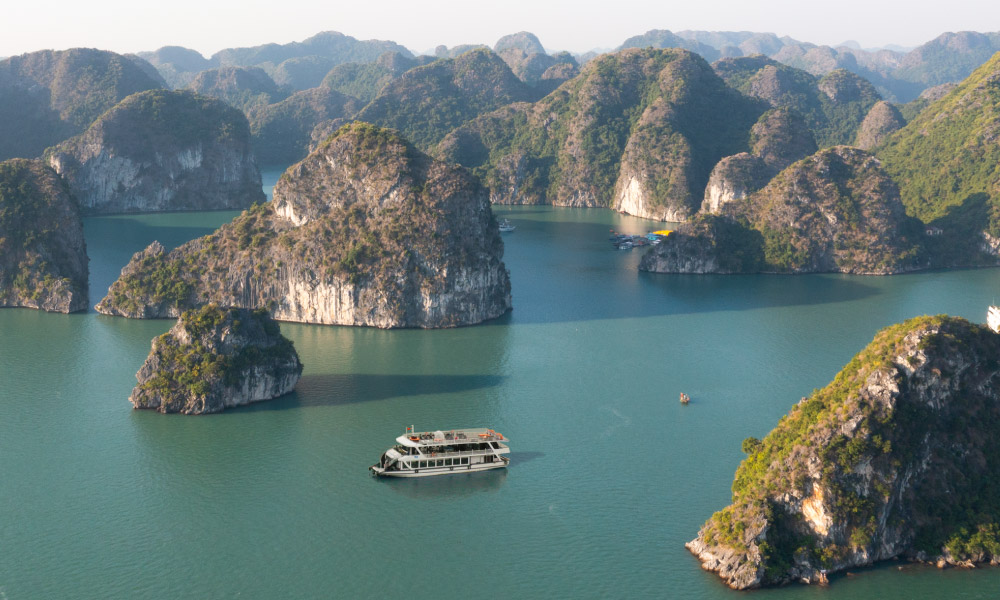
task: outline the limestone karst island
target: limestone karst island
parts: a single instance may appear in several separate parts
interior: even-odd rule
[[[124,3],[53,1],[8,7],[0,44],[0,600],[215,598],[468,598],[471,594],[562,599],[760,598],[894,600],[998,597],[1000,586],[1000,12],[973,0],[910,7],[882,0],[847,0],[823,6],[775,2],[461,3],[192,2]]]

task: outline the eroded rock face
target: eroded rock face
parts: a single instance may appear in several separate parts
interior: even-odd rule
[[[58,175],[38,160],[13,159],[0,163],[0,307],[25,307],[67,313],[86,310],[88,302],[88,262],[82,224],[77,203]]]
[[[167,333],[153,340],[151,353],[136,376],[138,383],[128,398],[135,408],[152,409],[165,413],[203,414],[220,412],[225,409],[279,397],[292,391],[302,372],[302,365],[291,342],[281,335],[278,324],[268,316],[266,310],[224,309],[209,304],[201,309],[184,312],[176,324]]]
[[[800,402],[763,441],[757,441],[735,475],[733,504],[714,514],[687,547],[702,561],[703,568],[717,572],[730,587],[743,589],[794,582],[813,583],[826,580],[826,574],[898,557],[965,566],[988,562],[1000,564],[995,548],[1000,535],[999,470],[1000,374],[995,357],[1000,350],[1000,336],[960,318],[921,317],[885,329],[827,386]]]
[[[765,186],[773,173],[761,158],[744,152],[733,156],[723,158],[713,170],[705,191],[705,197],[701,207],[702,213],[719,214],[725,204],[736,201],[745,200],[754,192]]]
[[[579,74],[536,103],[514,103],[478,117],[451,131],[439,144],[435,155],[473,169],[496,194],[494,201],[544,203],[561,206],[603,206],[645,218],[684,221],[699,210],[711,169],[722,158],[746,149],[747,132],[764,110],[764,106],[727,87],[701,57],[680,49],[657,50],[636,48],[599,56],[584,65]]]
[[[742,153],[722,159],[713,170],[706,188],[701,210],[708,213],[719,213],[725,203],[746,199],[753,193],[764,187],[773,176],[794,162],[816,152],[817,146],[812,133],[802,117],[796,111],[785,108],[776,108],[765,112],[751,129],[750,141],[751,153]]]
[[[740,248],[748,238],[742,232],[750,230],[757,232],[764,255],[763,262],[739,263],[760,271],[795,273],[818,272],[838,272],[858,274],[890,274],[927,267],[921,256],[921,228],[917,222],[906,216],[895,184],[881,168],[878,160],[868,153],[851,147],[841,146],[821,151],[786,168],[761,189],[738,201],[719,202],[717,211],[735,227],[709,239],[714,248],[734,235]],[[669,250],[662,244],[649,251],[656,256]],[[651,259],[649,270],[660,270],[656,261]],[[705,235],[695,230],[691,235]]]
[[[261,178],[250,144],[249,128],[244,114],[220,101],[185,92],[155,90],[131,95],[102,116],[84,133],[46,151],[47,163],[66,180],[85,214],[134,213],[185,210],[211,210],[243,208],[266,198],[261,189]]]
[[[855,142],[855,146],[865,150],[871,150],[878,146],[893,133],[907,124],[898,109],[888,102],[880,101],[872,107],[859,128]]]
[[[503,244],[488,202],[488,192],[465,169],[430,159],[393,132],[357,122],[338,131],[305,160],[289,168],[276,185],[273,201],[248,211],[210,236],[194,240],[166,254],[156,245],[135,256],[97,308],[101,312],[132,317],[173,316],[183,309],[213,302],[223,306],[266,307],[277,320],[384,327],[447,327],[473,324],[502,315],[511,305],[509,276],[502,261]]]

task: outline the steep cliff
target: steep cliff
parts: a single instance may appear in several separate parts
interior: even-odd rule
[[[130,94],[162,87],[160,82],[146,74],[136,60],[112,52],[80,48],[62,51],[47,50],[16,56],[0,61],[0,142],[0,160],[13,157],[34,158],[40,156],[44,149],[83,131],[100,115]]]
[[[721,159],[713,169],[705,189],[705,196],[700,210],[704,213],[713,214],[721,213],[725,204],[746,199],[753,193],[763,188],[775,174],[760,157],[744,152]]]
[[[492,191],[494,203],[546,203],[565,206],[604,206],[643,217],[666,220],[683,220],[699,210],[711,169],[722,157],[746,150],[749,129],[763,111],[762,104],[742,96],[727,88],[703,59],[685,50],[630,49],[598,57],[586,64],[581,73],[535,104],[514,104],[481,117],[455,130],[438,146],[437,155],[469,167],[482,176]]]
[[[825,387],[798,403],[763,440],[748,438],[742,445],[748,455],[735,474],[732,504],[713,515],[687,547],[702,561],[703,568],[717,572],[731,587],[742,589],[799,581],[807,583],[824,582],[827,574],[898,557],[966,565],[984,562],[1000,563],[1000,373],[996,357],[1000,354],[1000,337],[984,327],[955,317],[920,317],[883,330]]]
[[[130,96],[103,115],[84,133],[46,151],[47,163],[66,179],[85,214],[93,214],[241,208],[264,199],[259,171],[251,149],[248,123],[242,113],[220,101],[185,92],[154,90]]]
[[[510,283],[502,258],[503,244],[484,189],[466,170],[430,159],[395,133],[357,122],[341,129],[305,160],[289,168],[276,185],[273,202],[253,207],[213,234],[188,243],[167,254],[157,243],[133,258],[97,308],[100,312],[135,317],[175,316],[185,308],[213,302],[223,306],[267,307],[276,319],[312,323],[424,328],[469,325],[499,316],[510,309]]]
[[[26,307],[66,313],[87,309],[88,260],[78,205],[64,183],[53,171],[37,160],[13,159],[0,163],[0,307]]]
[[[222,309],[212,304],[197,310],[185,311],[170,331],[154,339],[150,355],[136,375],[138,383],[128,398],[135,408],[153,409],[163,413],[201,414],[220,412],[225,409],[274,398],[292,391],[302,372],[302,366],[291,341],[281,335],[278,324],[269,317],[266,310]]]
[[[720,212],[737,226],[731,233],[749,229],[758,232],[764,259],[758,270],[793,273],[814,272],[838,272],[858,274],[891,274],[927,267],[920,244],[922,230],[919,223],[905,215],[896,185],[881,168],[877,159],[863,151],[848,147],[833,147],[819,152],[790,166],[775,177],[762,189],[744,199],[723,203]],[[646,269],[664,272],[687,272],[671,269],[669,265],[686,264],[675,260],[662,261],[653,256],[644,263]],[[649,251],[652,256],[679,252],[668,240]],[[704,235],[698,231],[681,228],[679,232],[689,236]],[[741,245],[753,237],[740,233]]]
[[[772,177],[792,163],[816,152],[817,147],[812,133],[801,116],[794,109],[779,108],[766,111],[750,130],[750,153],[742,153],[722,159],[713,169],[706,187],[701,211],[711,213],[719,213],[725,203],[744,199],[764,186]]]

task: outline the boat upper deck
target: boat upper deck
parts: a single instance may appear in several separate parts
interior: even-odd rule
[[[505,436],[491,429],[479,428],[457,429],[445,431],[440,430],[431,432],[408,432],[395,440],[400,444],[410,447],[424,447],[466,444],[488,442],[505,442],[509,441]]]

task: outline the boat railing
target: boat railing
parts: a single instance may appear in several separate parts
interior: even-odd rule
[[[424,460],[432,458],[446,458],[480,456],[495,455],[506,448],[488,449],[459,451],[449,451],[425,452],[421,454],[407,454],[402,456],[403,460],[415,458],[419,460]],[[429,450],[429,448],[422,448],[425,450]]]

